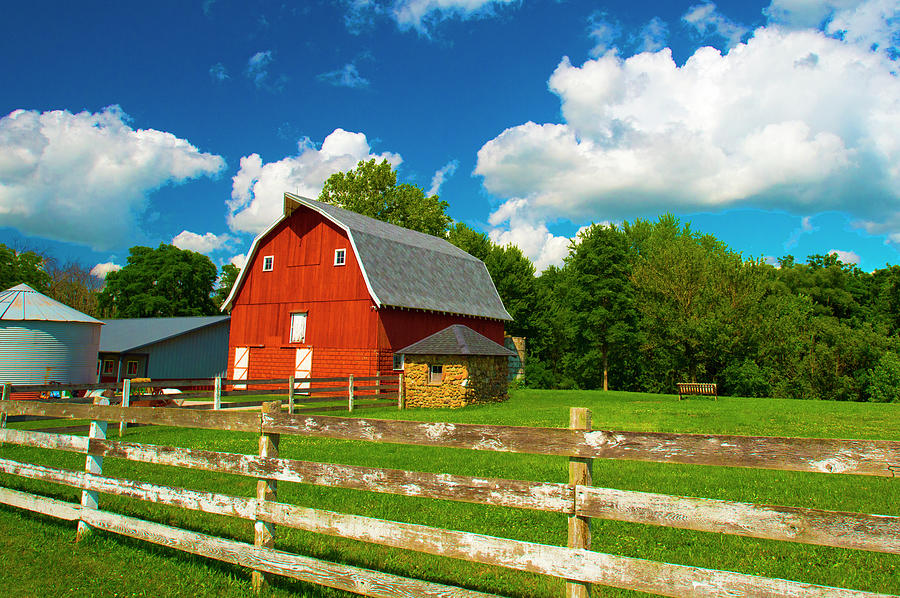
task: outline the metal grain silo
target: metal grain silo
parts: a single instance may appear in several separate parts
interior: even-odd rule
[[[42,384],[53,382],[68,384],[94,383],[98,379],[96,374],[101,322],[42,294],[24,284],[0,292],[0,383],[25,384]]]

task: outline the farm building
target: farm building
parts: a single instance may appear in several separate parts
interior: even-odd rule
[[[454,324],[462,324],[497,344],[504,343],[504,322],[511,320],[483,263],[443,239],[372,219],[331,205],[285,193],[283,215],[253,241],[245,264],[222,310],[231,310],[229,378],[262,379],[300,377],[368,376],[403,371],[403,357],[398,351]]]
[[[41,294],[24,283],[0,292],[0,383],[24,384],[44,384],[55,382],[66,384],[92,383],[96,381],[95,363],[101,335],[102,322]]]
[[[404,356],[406,401],[407,407],[462,407],[469,404],[501,401],[507,399],[507,380],[509,372],[509,361],[516,353],[461,324],[455,324],[397,351]]]
[[[97,375],[100,382],[116,382],[126,378],[150,378],[154,380],[164,380],[208,378],[225,375],[228,354],[229,316],[205,316],[199,317],[145,318],[106,320],[100,339]]]

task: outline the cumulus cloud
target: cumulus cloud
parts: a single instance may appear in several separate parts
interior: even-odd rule
[[[527,199],[515,198],[504,204],[490,216],[489,222],[494,228],[488,232],[489,238],[495,243],[502,245],[512,244],[517,246],[534,264],[538,274],[550,265],[560,265],[568,252],[568,248],[571,238],[553,235],[548,229],[546,223],[536,218],[529,208]],[[588,227],[583,227],[577,232],[580,233]]]
[[[617,21],[610,19],[609,15],[604,11],[598,11],[589,16],[589,24],[588,33],[589,37],[593,39],[594,46],[589,53],[593,56],[601,56],[616,46],[616,41],[622,36],[622,27]]]
[[[458,167],[458,160],[452,160],[439,170],[435,172],[431,182],[431,186],[428,192],[428,196],[433,196],[439,194],[441,186],[442,186],[446,179],[453,175],[456,171]]]
[[[369,85],[370,81],[360,75],[355,64],[351,63],[347,63],[342,68],[318,75],[319,80],[335,86],[353,88],[363,88]]]
[[[209,232],[202,235],[184,230],[172,239],[171,244],[181,249],[207,254],[213,251],[227,247],[234,239],[229,235],[225,234],[217,236],[213,233]]]
[[[0,221],[24,234],[87,245],[97,249],[109,249],[133,240],[138,216],[146,210],[149,193],[164,185],[217,174],[226,164],[220,156],[201,152],[187,141],[167,132],[150,129],[132,129],[128,123],[129,117],[116,105],[95,113],[84,112],[16,110],[0,119]],[[59,218],[65,218],[65,226],[59,226]]]
[[[404,30],[414,29],[421,35],[428,35],[430,27],[449,19],[465,20],[493,16],[496,7],[516,3],[517,0],[351,0],[344,2],[347,7],[346,23],[351,32],[357,32],[364,28],[373,24],[374,16],[387,14],[396,22],[399,29]]]
[[[840,261],[845,264],[849,264],[858,265],[861,259],[859,255],[852,251],[845,251],[834,249],[828,251],[828,255],[836,255]]]
[[[246,263],[247,257],[246,253],[242,253],[236,255],[229,259],[229,263],[233,265],[239,269],[243,269]]]
[[[713,2],[707,2],[690,7],[682,17],[683,21],[692,27],[702,36],[718,36],[727,41],[729,46],[736,46],[748,32],[747,28],[733,21],[721,13]]]
[[[326,179],[333,173],[354,169],[360,160],[385,159],[395,168],[403,161],[398,154],[387,152],[373,154],[364,134],[351,132],[338,128],[324,139],[320,149],[310,139],[302,139],[298,144],[298,153],[275,162],[263,163],[262,158],[256,153],[241,158],[239,171],[233,178],[232,199],[227,202],[229,213],[227,217],[229,227],[234,231],[259,233],[281,216],[283,208],[283,195],[286,191],[313,198],[318,196]]]
[[[636,42],[637,52],[655,52],[665,47],[669,32],[667,23],[658,17],[654,17],[640,29],[639,33],[634,37],[633,41]]]
[[[854,214],[874,233],[900,229],[900,86],[892,61],[877,53],[818,31],[760,27],[751,38],[723,54],[710,46],[698,49],[681,67],[675,63],[669,49],[622,58],[611,52],[576,67],[565,57],[549,79],[549,87],[561,100],[564,123],[528,123],[509,128],[480,148],[475,173],[484,177],[484,187],[506,201],[525,201],[531,218],[630,218],[666,210],[688,212],[740,207],[787,210],[805,214],[836,209]]]
[[[108,274],[122,269],[122,266],[111,262],[107,262],[103,263],[99,263],[91,269],[90,274],[101,279],[105,279]]]

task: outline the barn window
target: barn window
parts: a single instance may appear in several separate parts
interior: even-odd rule
[[[335,249],[334,266],[340,266],[345,265],[346,255],[346,249]]]
[[[429,365],[429,371],[428,384],[440,384],[442,381],[443,372],[442,369],[442,365]]]
[[[138,369],[138,361],[126,361],[126,376],[136,376]]]
[[[404,370],[404,355],[396,352],[393,356],[393,370]]]
[[[103,361],[103,374],[115,374],[114,367],[114,360],[108,359]]]
[[[293,343],[300,343],[305,342],[307,312],[291,313],[290,342]]]
[[[274,255],[264,256],[263,261],[263,271],[272,271],[274,267]]]

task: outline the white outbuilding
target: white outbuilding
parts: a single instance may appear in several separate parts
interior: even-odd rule
[[[41,294],[26,284],[22,284],[0,292],[0,384],[7,382],[16,385],[58,383],[67,384],[96,383],[101,321]]]

